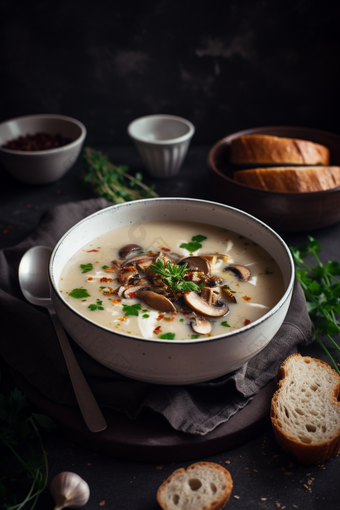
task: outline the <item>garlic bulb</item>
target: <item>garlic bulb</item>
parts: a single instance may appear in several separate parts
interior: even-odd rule
[[[55,506],[54,510],[60,510],[67,507],[70,508],[78,508],[83,506],[88,502],[90,494],[90,490],[86,481],[81,478],[77,473],[64,471],[55,476],[50,485],[50,491],[55,501]]]

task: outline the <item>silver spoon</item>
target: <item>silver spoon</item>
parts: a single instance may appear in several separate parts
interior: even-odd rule
[[[23,256],[19,265],[19,282],[23,295],[31,304],[41,306],[47,308],[55,328],[69,373],[73,387],[81,412],[86,423],[91,432],[98,432],[104,430],[107,426],[105,419],[80,368],[67,337],[65,331],[56,314],[50,294],[49,280],[48,275],[48,265],[52,249],[44,246],[35,246],[28,250]]]

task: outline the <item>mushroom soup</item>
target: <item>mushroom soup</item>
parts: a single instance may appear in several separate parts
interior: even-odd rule
[[[133,225],[120,228],[99,237],[77,251],[68,261],[62,272],[59,287],[61,294],[71,307],[90,320],[115,331],[151,339],[186,340],[226,334],[257,320],[275,306],[284,294],[283,278],[279,267],[270,255],[253,241],[228,230],[199,223],[187,222],[148,222],[137,228]]]

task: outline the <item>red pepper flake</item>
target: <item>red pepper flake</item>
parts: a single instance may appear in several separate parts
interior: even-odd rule
[[[163,321],[164,320],[168,322],[171,322],[175,320],[175,317],[163,317]]]
[[[105,272],[112,273],[113,273],[115,269],[113,268],[105,268]]]
[[[176,316],[177,314],[178,313],[173,311],[169,313],[172,313],[170,314]]]
[[[160,247],[160,249],[164,251],[168,252],[172,251],[168,248],[164,247]]]
[[[147,254],[148,257],[152,257],[157,256],[157,254],[151,253]]]
[[[122,269],[125,271],[136,271],[136,268],[133,266],[126,266]]]
[[[89,281],[93,280],[93,276],[92,278],[91,276],[87,278],[87,281]]]
[[[251,321],[249,319],[245,319],[244,324],[245,325],[251,324],[250,323]]]
[[[157,318],[156,320],[159,321],[163,319],[164,317],[164,315],[160,313]]]
[[[111,300],[113,304],[117,304],[121,302],[121,299],[113,299]]]
[[[129,295],[130,298],[139,298],[138,294],[135,292],[130,292]]]
[[[157,326],[153,331],[154,334],[158,334],[161,333],[161,326]]]
[[[251,297],[247,296],[242,296],[242,300],[243,299],[246,301],[250,301],[251,299]]]
[[[113,280],[112,278],[106,277],[102,277],[101,279],[100,277],[100,282],[106,282],[104,283],[108,282],[112,282]]]
[[[94,252],[99,252],[99,250],[95,249],[90,250],[86,251],[89,253]]]

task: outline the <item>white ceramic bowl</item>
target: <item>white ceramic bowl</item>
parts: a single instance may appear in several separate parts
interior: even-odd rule
[[[142,117],[131,122],[128,127],[128,134],[133,139],[143,161],[151,176],[158,178],[167,178],[175,176],[179,171],[182,165],[190,143],[195,131],[193,124],[189,121],[183,118],[177,116],[157,114]]]
[[[240,367],[263,349],[271,340],[280,327],[286,315],[291,299],[294,281],[294,264],[289,249],[284,242],[273,230],[257,219],[237,209],[216,203],[193,199],[179,198],[155,198],[120,204],[109,207],[91,215],[74,226],[62,237],[53,250],[50,261],[49,270],[53,301],[58,315],[68,333],[85,351],[102,364],[119,373],[134,379],[151,383],[174,385],[196,383],[214,379]],[[284,280],[285,292],[281,300],[263,317],[237,331],[210,338],[187,340],[152,340],[116,332],[101,326],[77,313],[64,299],[58,289],[61,272],[66,262],[79,248],[97,236],[125,225],[139,224],[142,217],[144,222],[156,220],[167,220],[181,221],[184,217],[188,221],[200,222],[229,229],[254,240],[271,254],[281,268]]]
[[[0,123],[0,160],[6,170],[18,180],[26,183],[35,184],[45,184],[53,182],[63,177],[66,173],[73,165],[78,157],[86,136],[86,128],[82,123],[75,119],[66,116],[47,114],[33,115],[16,118]],[[43,132],[52,135],[60,135],[71,140],[71,143],[54,149],[39,151],[21,151],[6,149],[1,146],[9,141],[28,134],[33,135],[39,132]]]

